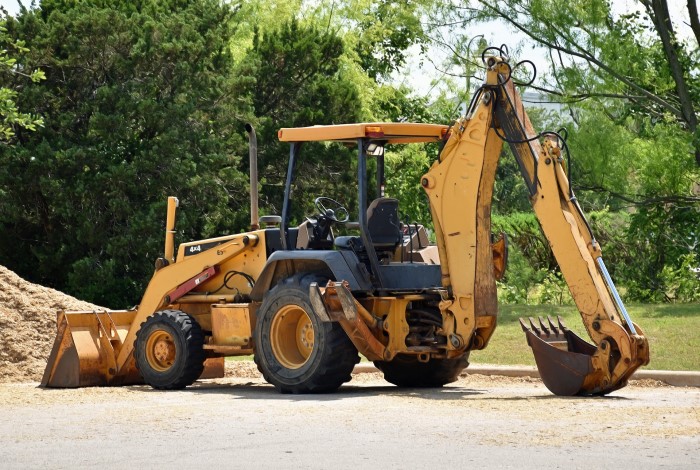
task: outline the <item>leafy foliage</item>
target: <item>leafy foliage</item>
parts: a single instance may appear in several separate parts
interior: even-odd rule
[[[21,88],[21,83],[28,80],[35,83],[46,78],[42,69],[29,70],[19,67],[16,56],[25,54],[29,52],[23,40],[8,37],[5,18],[0,17],[0,80],[3,84],[0,88],[0,143],[10,143],[19,128],[34,131],[43,124],[43,119],[30,113],[26,113],[18,109],[16,101],[17,95],[17,88]]]
[[[563,103],[565,112],[553,115],[529,110],[536,129],[568,127],[573,186],[589,217],[611,271],[628,299],[675,302],[698,299],[696,270],[700,256],[700,178],[696,113],[700,92],[697,80],[699,53],[691,39],[679,40],[672,31],[664,38],[663,2],[640,2],[640,10],[615,16],[608,1],[512,0],[456,4],[423,0],[394,2],[285,0],[271,3],[254,0],[235,5],[215,0],[42,0],[40,7],[0,21],[0,141],[0,261],[26,277],[104,305],[120,307],[137,301],[151,273],[150,262],[160,254],[166,195],[178,195],[184,207],[177,225],[181,239],[197,239],[246,229],[248,214],[247,157],[242,123],[251,121],[258,131],[262,212],[280,214],[289,145],[277,141],[278,128],[366,121],[451,122],[458,106],[452,96],[416,98],[408,88],[389,84],[412,52],[427,46],[427,15],[449,24],[450,38],[438,37],[453,53],[445,60],[459,71],[449,82],[452,89],[469,88],[480,64],[473,61],[486,39],[461,35],[459,25],[499,17],[550,51],[550,68],[537,85]],[[501,290],[503,301],[564,304],[570,301],[556,264],[529,207],[527,192],[514,159],[505,148],[499,167],[494,195],[494,231],[505,231],[511,238],[511,263]],[[292,224],[315,212],[312,199],[323,194],[356,208],[356,149],[340,145],[305,144],[293,189]],[[386,150],[387,195],[400,198],[402,220],[425,223],[431,220],[420,179],[437,155],[438,146],[389,146]],[[523,55],[523,48],[512,48],[513,56]]]
[[[247,108],[236,92],[241,78],[232,73],[226,39],[233,25],[233,10],[213,0],[191,2],[47,2],[41,10],[27,11],[7,23],[11,38],[23,37],[31,51],[23,57],[22,68],[43,67],[47,80],[24,87],[18,95],[23,106],[45,117],[45,127],[30,135],[20,135],[16,149],[1,149],[0,186],[5,189],[0,205],[0,260],[30,279],[66,289],[70,293],[97,303],[116,307],[137,301],[151,272],[149,265],[159,254],[166,195],[177,194],[189,209],[177,224],[184,236],[209,235],[236,224],[235,200],[247,200],[243,177],[233,150],[241,145],[238,120]]]
[[[452,33],[449,57],[469,62],[471,55],[469,46],[475,38],[465,35],[469,25],[488,24],[495,30],[503,26],[527,39],[518,47],[511,47],[513,64],[524,58],[525,50],[537,47],[547,54],[548,69],[539,71],[535,88],[562,104],[561,123],[553,124],[555,129],[563,125],[569,129],[568,145],[572,152],[572,184],[585,210],[606,212],[615,225],[612,250],[603,245],[608,262],[628,298],[639,300],[680,300],[683,290],[677,295],[667,274],[681,272],[684,260],[698,256],[700,216],[700,151],[697,123],[700,88],[694,78],[700,69],[698,21],[691,22],[693,36],[683,37],[678,34],[681,23],[675,24],[669,16],[667,1],[639,1],[624,13],[617,14],[609,1],[504,0],[494,2],[478,1],[460,5],[448,4],[437,9],[434,18]],[[512,198],[519,190],[517,171],[510,159],[502,159],[495,191],[494,211],[508,215],[509,207],[526,210]],[[548,120],[534,116],[537,130],[544,130]],[[464,67],[456,67],[456,74],[464,73]],[[535,266],[539,260],[529,258]]]
[[[399,0],[390,2],[356,1],[348,3],[347,17],[357,20],[357,27],[353,29],[358,32],[359,36],[355,48],[362,67],[373,80],[386,79],[394,72],[398,71],[405,64],[407,52],[411,46],[417,46],[425,48],[426,39],[421,22],[421,1]]]
[[[700,272],[697,271],[700,264],[700,259],[693,253],[681,256],[680,265],[676,268],[669,266],[664,266],[660,277],[666,288],[666,297],[672,301],[697,302],[700,298]]]
[[[259,135],[259,158],[260,174],[264,176],[261,196],[266,207],[279,215],[282,208],[283,185],[285,180],[288,160],[281,157],[289,154],[289,144],[277,141],[277,132],[279,128],[355,122],[359,119],[361,111],[358,88],[346,77],[342,59],[344,48],[342,40],[333,33],[323,31],[312,25],[306,26],[293,19],[267,34],[258,30],[251,50],[240,66],[241,73],[256,77],[245,90],[251,97]],[[294,192],[293,220],[302,221],[304,215],[311,215],[314,211],[312,203],[315,197],[322,195],[340,199],[352,208],[356,191],[350,190],[356,182],[356,170],[347,162],[352,161],[350,150],[328,145],[307,144],[296,169],[297,177]]]

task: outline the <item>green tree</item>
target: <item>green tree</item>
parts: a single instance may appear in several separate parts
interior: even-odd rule
[[[264,202],[277,214],[281,209],[281,184],[284,178],[286,159],[279,158],[289,152],[286,145],[272,144],[276,130],[281,126],[365,121],[402,120],[432,122],[448,122],[455,117],[442,104],[429,106],[427,99],[414,97],[408,88],[389,84],[390,77],[405,66],[410,47],[424,48],[427,38],[423,32],[422,14],[435,2],[431,0],[388,2],[374,2],[366,0],[348,0],[340,2],[306,2],[298,0],[289,0],[272,4],[256,1],[246,2],[241,9],[245,19],[237,34],[242,44],[251,44],[251,51],[245,65],[258,80],[254,93],[262,138],[260,152],[262,162],[276,161],[275,166],[265,166],[263,192]],[[285,79],[277,79],[288,72],[277,66],[270,66],[269,56],[271,47],[291,58],[288,62],[301,64],[309,70],[328,77],[337,82],[331,92],[347,96],[340,102],[338,96],[332,100],[343,105],[336,109],[317,108],[312,120],[303,117],[300,110],[309,106],[303,102],[292,119],[278,115],[273,119],[265,115],[267,106],[272,114],[280,111],[261,103],[273,96],[264,89],[284,94],[286,102],[297,106],[297,98],[306,96],[307,90],[313,90],[313,82],[319,78],[311,73],[300,87],[288,87]],[[310,192],[301,193],[299,187],[317,187],[328,178],[328,188],[351,188],[355,181],[354,152],[340,146],[329,147],[309,145],[303,152],[305,168],[300,172],[295,197],[306,202],[306,213],[313,210],[307,202],[313,198]],[[428,220],[427,206],[418,181],[436,155],[435,149],[429,156],[414,149],[410,152],[387,152],[387,159],[388,183],[389,192],[405,201],[401,209],[405,216],[414,220]],[[322,69],[307,59],[318,60],[301,38],[309,35],[332,37],[342,45],[342,50]],[[282,38],[302,52],[292,54],[275,45]],[[286,30],[293,23],[300,37],[292,40]],[[355,189],[346,192],[345,203],[354,203]],[[320,50],[329,50],[325,40],[319,39]],[[351,97],[342,91],[343,87],[354,90]],[[343,162],[333,163],[341,154]],[[322,179],[313,182],[307,175]],[[269,58],[260,61],[261,53]],[[370,172],[375,170],[370,159]],[[375,197],[373,184],[370,197]],[[319,164],[322,155],[325,163]]]
[[[488,24],[495,30],[505,26],[527,38],[519,47],[512,47],[513,55],[520,57],[525,49],[535,47],[545,51],[548,62],[547,70],[540,71],[533,87],[565,105],[570,136],[568,143],[573,155],[571,172],[573,185],[585,209],[610,210],[624,241],[619,251],[605,250],[608,256],[621,259],[619,263],[610,263],[612,272],[626,285],[629,297],[645,300],[667,300],[669,273],[677,273],[684,262],[697,256],[700,243],[700,142],[697,123],[700,88],[693,78],[700,70],[698,13],[695,0],[689,1],[683,16],[689,19],[689,37],[679,35],[681,23],[672,23],[666,0],[639,0],[636,10],[616,15],[609,1],[505,0],[495,2],[477,1],[458,6],[448,5],[438,13],[455,33],[452,38],[459,44],[469,41],[454,25]],[[516,69],[515,74],[528,72]]]
[[[377,1],[356,0],[346,2],[345,7],[340,9],[348,20],[349,32],[355,39],[354,49],[362,67],[373,80],[388,80],[393,72],[398,72],[405,65],[410,48],[415,46],[425,53],[427,42],[427,37],[424,32],[422,21],[422,14],[432,2],[410,0],[388,1]]]
[[[500,20],[512,29],[526,36],[531,43],[543,48],[548,54],[549,66],[547,81],[551,86],[544,85],[543,90],[557,95],[570,102],[592,99],[608,104],[613,100],[622,100],[628,113],[640,113],[657,119],[672,119],[687,133],[693,145],[696,162],[700,167],[700,135],[698,131],[698,104],[700,100],[700,86],[692,78],[699,70],[698,42],[700,38],[700,28],[695,0],[687,1],[687,12],[693,35],[685,40],[681,38],[670,16],[667,0],[639,0],[631,12],[619,15],[613,13],[612,4],[606,0],[563,1],[559,0],[505,0],[494,2],[479,0],[455,8],[447,7],[439,12],[463,23]],[[457,34],[457,42],[466,41]]]
[[[242,225],[245,217],[234,208],[247,202],[247,180],[238,168],[240,154],[244,154],[241,122],[249,109],[238,90],[244,78],[232,72],[228,40],[235,25],[232,8],[215,0],[179,1],[65,1],[44,1],[39,9],[21,12],[17,19],[7,19],[8,35],[15,41],[21,38],[31,50],[17,64],[27,70],[42,67],[47,79],[18,90],[18,102],[25,108],[45,117],[45,126],[34,133],[18,135],[16,147],[0,149],[0,185],[4,192],[0,205],[0,261],[31,280],[54,286],[86,299],[114,308],[136,303],[152,271],[152,262],[161,252],[166,196],[177,195],[185,206],[177,225],[185,239],[228,232]]]
[[[40,69],[30,70],[19,67],[16,56],[25,54],[29,51],[22,40],[8,38],[6,25],[7,19],[0,15],[0,82],[4,85],[0,86],[0,143],[6,144],[12,140],[20,128],[33,132],[38,127],[43,125],[43,119],[30,113],[26,113],[18,109],[16,101],[18,88],[27,80],[36,83],[45,78],[44,72]]]
[[[240,66],[241,73],[257,77],[248,87],[258,129],[260,174],[263,175],[261,198],[270,212],[281,213],[283,191],[290,145],[278,141],[277,132],[280,128],[355,122],[359,120],[362,110],[358,87],[347,77],[343,65],[344,43],[334,32],[323,31],[312,24],[306,25],[294,20],[282,24],[278,30],[265,33],[258,31],[254,38],[253,47]],[[356,181],[353,152],[343,147],[308,143],[304,148],[297,168],[294,195],[293,219],[299,221],[314,211],[312,203],[316,196],[338,197],[342,194],[345,203],[350,207],[355,200],[356,191],[350,190]]]

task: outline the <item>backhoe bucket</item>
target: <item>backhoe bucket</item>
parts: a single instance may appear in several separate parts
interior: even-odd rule
[[[567,328],[559,316],[556,323],[549,317],[545,320],[540,317],[539,322],[529,317],[529,326],[521,317],[520,322],[529,344],[532,349],[540,376],[546,387],[555,395],[568,396],[591,393],[586,384],[592,381],[586,379],[597,373],[593,365],[592,357],[598,349],[582,339]]]
[[[135,311],[66,312],[60,311],[57,316],[58,332],[40,385],[47,387],[72,388],[90,386],[120,385],[144,383],[132,360],[117,373],[116,366],[117,352],[128,332],[136,313]]]

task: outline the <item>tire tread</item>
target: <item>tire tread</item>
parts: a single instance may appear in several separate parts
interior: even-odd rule
[[[179,310],[169,309],[156,312],[147,318],[141,325],[139,330],[136,334],[135,352],[136,366],[142,375],[146,383],[157,389],[167,390],[182,389],[195,382],[202,373],[204,366],[205,354],[203,349],[204,335],[200,326],[190,315]],[[144,367],[139,363],[146,363],[144,347],[140,347],[140,335],[147,326],[162,323],[172,327],[181,334],[183,340],[184,364],[180,373],[172,377],[168,377]]]
[[[254,358],[257,367],[267,382],[273,384],[283,393],[325,393],[337,390],[342,384],[351,380],[351,373],[354,367],[359,361],[357,350],[339,324],[331,323],[331,327],[326,336],[326,348],[321,353],[320,365],[316,370],[313,376],[301,383],[292,385],[281,383],[269,369],[264,364],[260,354],[256,351]],[[267,306],[283,296],[285,291],[291,290],[290,294],[299,293],[308,297],[308,286],[313,282],[323,282],[328,279],[316,273],[299,273],[281,281],[267,294],[259,311],[263,311]],[[256,348],[261,348],[260,341],[256,341]]]
[[[384,374],[385,380],[399,387],[434,388],[438,388],[457,380],[462,370],[468,366],[468,353],[461,357],[450,359],[431,359],[426,363],[419,362],[416,358],[409,356],[398,356],[391,361],[374,361],[375,366]]]

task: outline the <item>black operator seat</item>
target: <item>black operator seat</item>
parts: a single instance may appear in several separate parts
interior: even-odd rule
[[[399,201],[395,198],[381,197],[372,201],[367,210],[367,220],[369,236],[375,249],[379,251],[393,251],[397,247],[401,240],[402,236],[398,212],[398,205]]]
[[[398,200],[394,198],[381,197],[376,199],[371,202],[367,210],[367,216],[368,234],[376,251],[381,252],[393,252],[400,242],[402,238],[401,227],[398,214]],[[335,238],[335,245],[341,249],[351,249],[365,251],[360,237],[354,236],[341,236]]]

